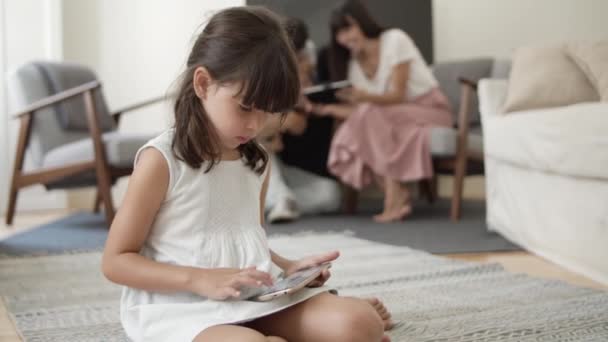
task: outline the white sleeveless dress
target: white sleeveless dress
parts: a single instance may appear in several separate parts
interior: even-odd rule
[[[265,232],[260,223],[260,192],[268,167],[262,175],[258,175],[240,160],[219,162],[209,173],[204,173],[204,167],[196,170],[176,158],[171,149],[173,130],[169,130],[150,141],[139,150],[135,160],[142,150],[151,147],[160,151],[168,163],[170,174],[168,190],[155,219],[149,235],[140,253],[144,256],[163,263],[206,268],[235,267],[242,268],[255,265],[259,269],[278,276],[280,269],[271,260]],[[124,287],[121,299],[121,322],[129,338],[135,341],[190,341],[203,330],[214,325],[246,322],[281,310],[305,300],[319,293],[329,291],[326,287],[304,289],[290,296],[284,296],[269,302],[235,301],[216,301],[190,293],[159,293]]]

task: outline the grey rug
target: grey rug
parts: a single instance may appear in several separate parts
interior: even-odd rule
[[[439,201],[435,204],[419,203],[414,212],[406,221],[388,224],[377,224],[370,217],[379,209],[374,207],[374,203],[364,203],[361,213],[355,216],[337,215],[309,216],[292,223],[268,226],[268,234],[290,234],[308,231],[323,232],[351,231],[357,236],[368,240],[409,247],[437,254],[500,251],[509,251],[521,249],[499,235],[486,230],[485,217],[485,207],[483,202],[468,201],[464,203],[462,219],[457,223],[449,221],[449,201]],[[0,254],[15,255],[44,255],[78,251],[89,251],[102,249],[108,234],[104,216],[81,212],[72,215],[0,241]]]
[[[496,264],[482,265],[446,259],[412,249],[371,242],[342,234],[299,234],[295,236],[277,236],[270,238],[270,245],[276,251],[289,257],[295,257],[339,248],[343,255],[334,264],[329,285],[339,289],[342,295],[368,296],[375,295],[381,298],[392,312],[397,324],[390,334],[394,341],[457,342],[506,341],[608,341],[608,293],[599,291],[571,286],[561,282],[536,279],[528,276],[510,274]],[[93,253],[20,258],[0,258],[0,292],[15,323],[26,341],[125,341],[119,321],[119,305],[120,287],[105,280],[99,272],[100,253]]]
[[[105,217],[101,214],[95,214],[87,212],[79,212],[21,233],[11,236],[6,239],[0,240],[0,254],[17,256],[22,255],[39,255],[58,254],[70,252],[101,250],[105,243],[108,231],[105,221]]]
[[[450,202],[446,200],[440,200],[433,204],[422,202],[417,202],[411,215],[405,221],[387,224],[375,223],[372,219],[372,215],[380,212],[381,203],[377,202],[362,203],[360,212],[356,216],[336,215],[314,216],[303,217],[297,221],[286,224],[268,225],[268,231],[270,235],[278,233],[287,234],[308,231],[320,232],[335,231],[351,231],[358,237],[369,240],[394,245],[405,246],[437,254],[487,252],[520,250],[521,248],[507,240],[497,233],[489,232],[485,221],[485,203],[481,201],[464,201],[461,220],[453,223],[449,218],[450,208]]]

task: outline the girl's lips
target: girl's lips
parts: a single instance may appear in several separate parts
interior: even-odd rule
[[[238,136],[237,139],[238,139],[240,143],[245,143],[249,141],[250,139],[251,138],[240,136]]]

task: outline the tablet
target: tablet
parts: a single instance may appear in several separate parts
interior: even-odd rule
[[[303,288],[318,277],[325,270],[331,267],[331,263],[325,263],[320,265],[298,271],[285,278],[276,281],[274,285],[270,287],[265,287],[254,289],[248,289],[242,292],[248,293],[242,299],[257,301],[269,301],[281,296],[294,293]]]
[[[314,103],[336,103],[341,102],[336,96],[336,92],[341,89],[347,88],[352,86],[349,80],[344,80],[336,82],[325,83],[304,88],[303,93],[308,99],[310,101]]]

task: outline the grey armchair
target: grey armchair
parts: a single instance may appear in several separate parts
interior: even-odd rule
[[[20,108],[15,116],[20,122],[16,152],[6,217],[6,224],[12,224],[19,190],[30,185],[42,184],[48,189],[70,188],[88,186],[97,186],[97,193],[94,208],[98,209],[100,203],[104,204],[106,220],[110,224],[115,215],[110,188],[119,177],[131,174],[135,153],[152,135],[121,134],[117,129],[121,114],[164,100],[164,97],[159,97],[110,113],[103,96],[101,85],[93,71],[84,66],[68,63],[33,62],[22,66],[10,75],[8,85],[10,99],[13,108]],[[26,149],[32,159],[33,170],[24,171],[23,166]]]
[[[454,109],[457,109],[455,120],[455,126],[451,128],[435,128],[431,129],[430,148],[433,159],[435,174],[450,174],[454,175],[451,210],[451,219],[455,221],[461,217],[461,207],[464,179],[466,175],[483,174],[484,170],[483,159],[483,139],[481,129],[478,101],[476,94],[478,81],[482,78],[508,78],[511,66],[510,61],[487,58],[480,58],[449,62],[438,63],[433,66],[433,72],[439,83],[442,90],[449,99]],[[432,201],[436,196],[436,178],[423,183]]]

